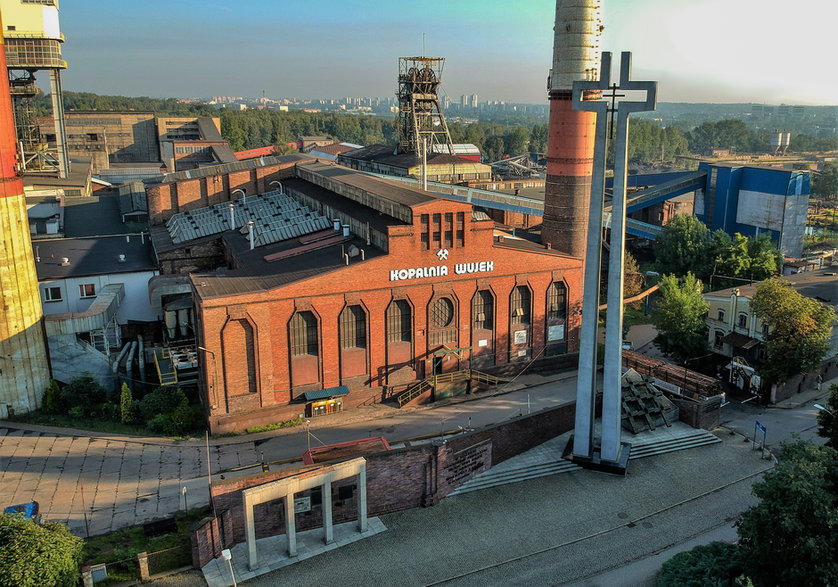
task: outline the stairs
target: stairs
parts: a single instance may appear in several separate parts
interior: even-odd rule
[[[442,383],[454,383],[468,381],[485,385],[496,385],[506,382],[506,380],[483,372],[472,369],[462,370],[439,374],[435,377],[430,377],[407,388],[406,390],[395,396],[395,400],[398,404],[400,408],[408,404],[420,396],[433,389],[435,385]]]
[[[489,470],[476,476],[462,485],[448,496],[458,495],[489,488],[582,469],[577,465],[560,457],[568,439],[569,434],[565,434],[501,463]],[[682,423],[675,423],[672,429],[663,433],[639,434],[628,440],[632,443],[630,461],[651,456],[722,442],[719,438],[707,431],[694,429]]]

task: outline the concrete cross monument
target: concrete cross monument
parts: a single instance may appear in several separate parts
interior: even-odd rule
[[[572,108],[597,112],[595,145],[586,254],[575,424],[574,435],[566,450],[566,457],[584,467],[625,474],[631,445],[621,441],[621,369],[627,161],[627,143],[629,128],[629,113],[655,110],[657,82],[631,80],[631,52],[622,52],[619,84],[611,84],[611,53],[603,52],[601,62],[600,79],[595,81],[575,81],[573,85]],[[606,339],[604,357],[604,382],[600,444],[596,447],[595,428],[597,341],[597,329],[600,283],[606,152],[609,136],[613,136],[616,117],[616,134],[607,294]],[[627,92],[646,93],[643,101],[626,100]]]

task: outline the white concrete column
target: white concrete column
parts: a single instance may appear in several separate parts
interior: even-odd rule
[[[295,525],[294,496],[293,490],[285,495],[286,532],[288,556],[293,557],[297,556],[296,532]]]
[[[245,495],[243,497],[246,538],[248,548],[249,562],[249,569],[254,570],[258,565],[257,548],[255,534],[255,529],[253,511],[253,505],[249,496]]]
[[[359,477],[358,488],[358,526],[359,532],[365,532],[367,529],[367,498],[366,475],[366,463],[364,462],[361,466],[358,476]]]
[[[322,505],[324,529],[324,544],[330,544],[334,541],[333,534],[333,518],[332,495],[332,489],[331,478],[327,478],[321,487],[322,497],[321,501]]]

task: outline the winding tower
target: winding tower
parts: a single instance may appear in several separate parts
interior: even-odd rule
[[[444,145],[449,154],[454,154],[450,135],[442,109],[438,92],[441,80],[444,63],[444,57],[404,57],[399,59],[398,93],[399,109],[397,125],[399,137],[396,153],[409,153],[422,154],[423,148],[428,152],[433,152],[435,145]]]
[[[22,172],[56,174],[60,179],[69,175],[69,165],[60,72],[68,66],[60,51],[65,37],[60,33],[58,0],[0,0],[0,8],[3,14],[4,27],[1,33],[4,38],[8,75],[13,104],[18,147],[21,151],[20,164]],[[55,138],[42,136],[36,117],[35,101],[40,92],[36,85],[36,74],[44,70],[49,76],[52,115],[55,131]]]

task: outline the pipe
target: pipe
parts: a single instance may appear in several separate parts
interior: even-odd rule
[[[121,350],[112,366],[112,371],[115,375],[118,371],[119,366],[122,362],[131,346],[131,342],[126,342]]]
[[[146,368],[145,362],[144,347],[144,343],[142,335],[138,335],[138,364],[141,382],[144,383],[146,382],[145,370]]]

